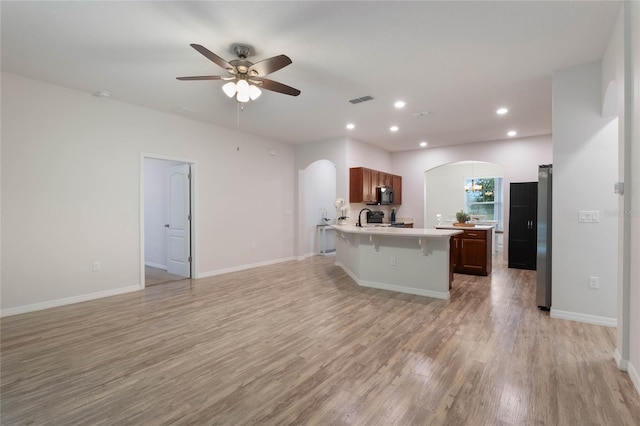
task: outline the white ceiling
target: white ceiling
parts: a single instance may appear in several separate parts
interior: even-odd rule
[[[218,75],[225,72],[188,45],[196,42],[228,60],[235,59],[229,47],[238,41],[256,47],[253,62],[286,53],[294,63],[268,77],[303,91],[297,98],[267,91],[256,101],[246,104],[239,121],[240,131],[297,144],[347,136],[393,151],[416,149],[423,139],[436,146],[502,139],[510,129],[518,130],[518,137],[551,133],[551,77],[552,71],[601,59],[620,7],[620,2],[551,1],[547,2],[237,2],[108,2],[1,2],[2,70],[92,93],[99,90],[109,91],[113,99],[236,129],[238,104],[221,93],[221,81],[177,81],[175,76]],[[374,101],[353,105],[347,100],[371,95]],[[502,118],[494,113],[499,106],[507,106],[511,112]],[[408,104],[403,110],[395,110],[392,103],[400,98]],[[356,129],[345,130],[346,122],[355,122]],[[388,130],[393,123],[401,128],[396,134]],[[430,115],[415,117],[413,113],[431,111]]]

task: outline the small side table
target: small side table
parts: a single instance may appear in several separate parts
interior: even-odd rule
[[[319,231],[320,235],[319,246],[320,244],[320,254],[322,254],[326,256],[329,252],[335,252],[335,249],[327,250],[326,243],[327,245],[326,234],[326,230],[329,229],[329,230],[333,229],[331,225],[327,224],[319,224],[321,225],[317,225],[317,230]]]

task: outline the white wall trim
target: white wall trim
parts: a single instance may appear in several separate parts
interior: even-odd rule
[[[145,261],[145,265],[148,266],[152,267],[166,270],[168,266],[149,261]]]
[[[617,347],[614,351],[614,359],[619,370],[623,371],[627,371],[628,367],[628,360],[623,359],[620,352],[619,351]]]
[[[633,384],[638,394],[640,394],[640,376],[635,368],[632,363],[628,362],[627,365],[627,370]]]
[[[640,376],[635,368],[631,362],[622,358],[620,351],[616,348],[614,352],[614,358],[617,366],[619,370],[627,372],[638,394],[640,394]]]
[[[219,269],[217,270],[200,273],[194,278],[198,278],[197,279],[215,276],[224,274],[246,270],[285,262],[293,260],[302,260],[298,258],[293,256],[291,257],[283,258],[254,263],[252,264],[241,265],[233,267]]]
[[[335,265],[341,267],[359,286],[379,289],[427,297],[439,299],[449,300],[450,296],[450,292],[439,292],[430,290],[426,290],[407,287],[384,283],[362,280],[358,279],[355,274],[351,271],[345,265],[336,260]]]
[[[43,302],[4,309],[0,313],[0,317],[10,316],[47,309],[62,306],[88,301],[122,294],[137,291],[145,289],[139,285],[131,286],[91,293]]]
[[[557,309],[551,308],[550,317],[558,319],[568,320],[585,323],[610,327],[617,327],[617,319],[615,318],[598,316],[586,314],[572,312],[559,310]]]

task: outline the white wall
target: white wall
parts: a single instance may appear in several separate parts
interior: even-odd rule
[[[168,187],[167,182],[167,168],[178,165],[183,163],[166,160],[145,158],[144,163],[144,232],[145,237],[144,246],[145,264],[151,266],[159,268],[166,269],[167,247],[166,229],[164,226],[167,222],[167,191]]]
[[[319,233],[317,225],[322,224],[335,224],[336,212],[334,205],[336,198],[336,168],[335,164],[327,160],[319,160],[306,167],[304,175],[304,219],[306,250],[305,255],[309,255],[317,253],[325,249],[335,249],[333,231],[325,231],[326,240],[325,247],[320,247],[320,242]],[[328,222],[324,221],[325,214],[330,219]]]
[[[466,206],[466,193],[464,188],[465,180],[469,178],[491,178],[503,176],[503,168],[494,164],[482,162],[457,162],[433,168],[425,172],[425,228],[432,228],[437,225],[437,214],[441,214],[444,222],[456,222],[455,214],[461,210],[467,211]]]
[[[631,246],[630,251],[631,266],[629,299],[629,315],[630,319],[629,336],[629,372],[637,391],[640,393],[640,2],[629,2],[625,7],[627,8],[628,20],[631,24],[629,31],[630,45],[627,59],[630,64],[630,78],[633,82],[633,87],[626,90],[630,100],[631,110],[627,112],[627,117],[632,119],[630,141],[631,148],[630,170],[632,177],[630,188],[631,192],[630,233]]]
[[[621,369],[627,370],[638,392],[640,393],[640,193],[640,105],[640,4],[636,2],[625,2],[613,31],[602,62],[602,92],[611,96],[610,86],[615,83],[617,102],[617,114],[619,118],[618,157],[619,164],[618,181],[625,182],[625,191],[623,196],[618,197],[618,286],[617,309],[616,361]],[[605,98],[603,110],[608,106]]]
[[[502,167],[504,171],[504,205],[509,206],[509,193],[508,189],[511,182],[532,182],[537,181],[538,169],[539,164],[552,164],[552,150],[551,135],[542,136],[476,143],[393,153],[391,157],[393,173],[403,175],[403,203],[400,211],[401,215],[415,218],[414,227],[424,227],[424,207],[425,199],[424,176],[425,171],[438,166],[459,161],[482,161],[496,164]],[[508,229],[505,229],[504,240],[504,256],[508,254]],[[505,228],[508,228],[509,214],[507,207],[504,213]]]
[[[2,310],[6,314],[63,302],[134,289],[141,286],[140,159],[141,152],[194,161],[197,206],[194,212],[196,273],[200,276],[292,258],[293,254],[293,176],[294,152],[292,146],[183,118],[9,74],[3,73],[2,78],[2,275]],[[93,260],[102,261],[102,272],[91,272]],[[276,150],[276,156],[269,155],[269,150]]]
[[[389,152],[382,149],[351,138],[347,139],[347,140],[347,160],[346,158],[347,168],[359,167],[363,167],[381,171],[391,173],[391,155]]]
[[[611,188],[618,176],[618,144],[617,119],[601,117],[601,63],[597,62],[556,72],[553,77],[553,152],[554,164],[553,205],[552,316],[611,325],[615,325],[617,312],[617,237],[618,217],[607,213],[616,210],[619,201]],[[600,223],[578,223],[578,212],[582,210],[595,210],[600,212]],[[588,286],[590,276],[599,277],[600,289],[592,289]]]
[[[347,140],[344,138],[337,138],[332,140],[296,145],[295,148],[295,159],[294,170],[296,171],[294,192],[297,194],[297,200],[295,212],[295,233],[294,252],[297,258],[302,259],[307,255],[307,236],[305,213],[306,209],[305,202],[306,198],[305,189],[305,169],[313,163],[319,160],[327,160],[335,165],[336,177],[336,187],[335,194],[336,198],[348,199],[348,171],[346,163],[347,156],[346,151]]]

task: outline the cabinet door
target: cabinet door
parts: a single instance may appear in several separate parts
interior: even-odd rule
[[[391,175],[387,173],[380,172],[379,179],[379,186],[393,187],[392,186],[392,175]]]
[[[460,267],[465,273],[485,275],[486,273],[486,261],[487,243],[485,239],[467,238],[463,236],[461,240]]]
[[[375,170],[370,170],[371,177],[369,189],[369,194],[368,201],[371,202],[376,202],[377,200],[377,187],[379,186],[380,172],[379,172]]]
[[[391,178],[391,187],[393,188],[394,192],[394,204],[402,204],[402,177],[400,176],[392,175]]]
[[[349,173],[349,203],[363,203],[363,176],[364,175],[363,168],[350,168]]]
[[[508,261],[508,267],[512,268],[532,270],[536,270],[537,244],[537,182],[528,182],[524,183],[511,183],[510,188],[510,203],[509,234]]]
[[[371,202],[375,199],[376,195],[375,190],[374,175],[374,171],[369,169],[363,169],[363,178],[362,191],[363,193],[362,202],[366,203]],[[377,182],[377,172],[375,172],[376,176],[375,177],[375,182]]]

